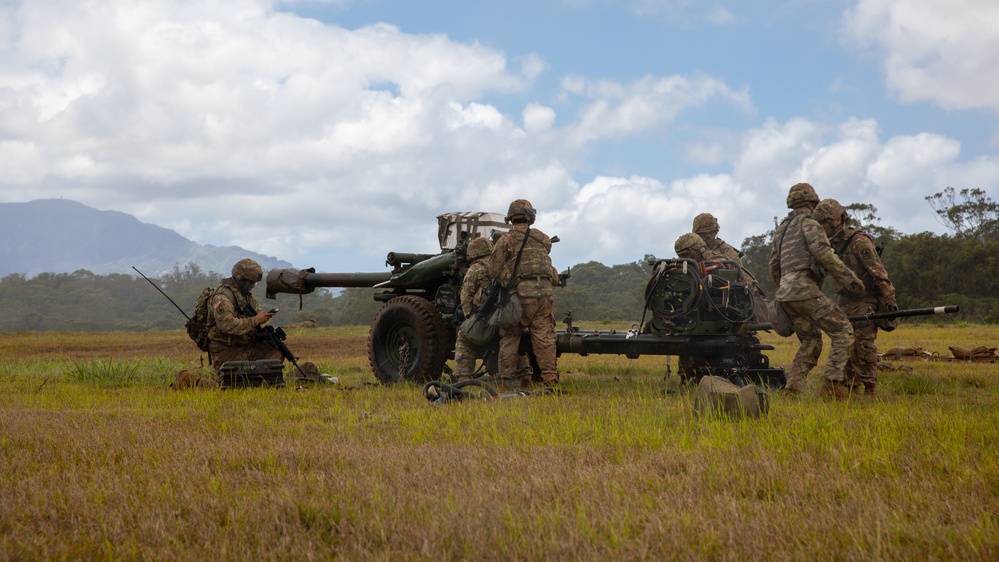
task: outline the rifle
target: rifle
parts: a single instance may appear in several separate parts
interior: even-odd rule
[[[872,310],[862,315],[847,316],[852,323],[867,322],[880,319],[886,319],[952,313],[960,312],[960,308],[957,304],[948,306],[943,306],[902,310],[874,313]],[[773,327],[771,323],[759,323],[757,324],[751,324],[746,328],[750,331],[770,330]]]
[[[284,358],[293,364],[293,365],[305,379],[310,379],[297,363],[297,359],[284,342],[286,338],[286,334],[281,327],[276,327],[269,326],[258,326],[257,331],[253,336],[257,339],[262,340],[279,350]],[[247,302],[244,312],[251,316],[255,316],[258,312]]]

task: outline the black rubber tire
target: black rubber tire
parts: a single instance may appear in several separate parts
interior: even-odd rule
[[[443,371],[446,360],[454,346],[453,337],[449,338],[439,313],[433,303],[419,296],[407,295],[394,298],[383,305],[372,322],[369,334],[368,348],[369,362],[374,375],[381,383],[391,383],[403,380],[424,383],[438,379]]]

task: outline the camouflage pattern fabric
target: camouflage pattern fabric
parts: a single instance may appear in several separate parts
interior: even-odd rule
[[[739,252],[733,247],[721,239],[713,236],[707,236],[702,233],[702,237],[709,251],[725,257],[721,258],[739,262],[741,266],[741,258]]]
[[[826,296],[821,294],[817,297],[800,301],[785,302],[784,306],[795,327],[795,332],[800,344],[792,363],[785,389],[802,392],[805,378],[817,364],[822,350],[822,331],[830,337],[831,343],[830,352],[824,370],[824,378],[836,382],[846,382],[844,370],[851,353],[854,337],[853,328],[845,313]]]
[[[489,273],[508,289],[515,290],[520,297],[523,309],[520,325],[500,330],[499,378],[510,380],[516,377],[521,333],[529,329],[533,350],[541,372],[542,381],[551,384],[557,383],[558,379],[555,346],[555,322],[553,312],[553,300],[554,286],[558,281],[557,272],[553,266],[549,254],[551,247],[550,238],[538,229],[534,229],[523,223],[514,223],[511,229],[496,242],[488,264]],[[514,276],[514,265],[523,244],[523,252]]]
[[[465,274],[460,293],[460,301],[465,317],[470,317],[472,313],[473,309],[477,309],[482,303],[485,297],[485,293],[490,284],[491,280],[488,273],[487,264],[482,258],[475,258]]]
[[[836,255],[819,223],[809,217],[805,209],[797,209],[792,211],[777,228],[769,260],[769,268],[772,279],[779,285],[775,297],[779,302],[787,302],[811,299],[822,295],[821,286],[825,273],[832,275],[833,279],[844,287],[850,287],[851,292],[860,292],[863,284]]]
[[[485,296],[485,292],[491,281],[488,272],[486,260],[482,258],[475,258],[464,276],[460,296],[462,309],[466,317],[471,317],[473,309],[482,304]],[[477,346],[471,343],[462,332],[458,329],[455,347],[455,374],[459,377],[470,377],[474,371],[477,352]]]
[[[233,278],[225,278],[214,293],[209,303],[210,319],[209,337],[211,341],[210,348],[213,352],[231,347],[248,345],[253,339],[258,326],[252,315],[247,313],[249,306],[254,311],[259,310],[259,305],[253,295],[245,295],[240,291],[236,282]]]
[[[520,379],[522,388],[530,386],[530,375],[526,375],[519,371],[519,349],[521,336],[524,330],[528,330],[532,346],[540,371],[542,381],[547,384],[557,384],[559,377],[557,369],[555,334],[555,321],[553,311],[553,302],[551,297],[522,297],[523,313],[521,323],[511,328],[500,328],[499,371],[498,375],[501,380],[509,381]]]
[[[792,211],[780,225],[775,233],[769,264],[770,273],[778,287],[775,298],[784,305],[793,323],[800,345],[792,364],[786,388],[795,391],[801,391],[804,380],[817,363],[822,345],[820,329],[831,338],[830,354],[824,370],[824,378],[835,383],[845,382],[844,370],[854,341],[853,329],[845,313],[820,291],[825,271],[830,273],[835,280],[857,293],[861,291],[861,282],[836,255],[819,223],[809,217],[807,209],[799,208]]]
[[[865,233],[846,227],[834,233],[830,241],[837,248],[842,248],[841,256],[845,264],[860,278],[864,285],[864,292],[860,295],[852,295],[841,292],[841,287],[833,286],[839,293],[838,303],[848,316],[865,314],[870,310],[879,311],[880,302],[895,303],[895,289],[878,255],[872,239]],[[877,385],[878,362],[876,341],[878,329],[874,322],[866,322],[854,328],[854,342],[846,370],[848,383],[854,385],[863,385],[867,392],[874,393]]]
[[[497,241],[488,263],[488,271],[502,286],[512,290],[516,290],[521,297],[552,297],[554,284],[558,282],[549,254],[551,247],[550,238],[543,232],[532,228],[526,245],[523,244],[529,227],[523,223],[515,223],[512,228]],[[514,277],[514,265],[523,245],[523,251]]]
[[[242,295],[234,279],[228,278],[222,281],[210,300],[209,309],[211,318],[209,332],[209,353],[213,367],[217,372],[222,364],[228,361],[254,361],[264,359],[284,359],[280,351],[262,340],[255,339],[255,334],[258,328],[253,316],[247,313],[249,308],[255,311],[259,309],[259,305],[253,295]]]

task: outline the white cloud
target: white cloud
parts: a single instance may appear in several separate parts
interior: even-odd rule
[[[563,89],[569,94],[592,100],[583,108],[578,122],[572,126],[573,131],[570,137],[573,141],[583,143],[601,139],[649,131],[669,123],[681,112],[718,100],[748,112],[753,111],[747,90],[735,91],[723,81],[712,77],[698,76],[693,77],[675,76],[662,77],[648,76],[627,84],[609,80],[592,81],[578,76],[568,76],[563,81]]]
[[[673,125],[683,113],[725,107],[754,116],[750,94],[710,75],[647,76],[629,81],[602,80],[580,75],[562,77],[559,94],[535,91],[534,81],[550,70],[537,54],[510,60],[502,51],[437,35],[410,34],[383,24],[349,30],[274,10],[266,0],[202,1],[110,0],[94,3],[57,1],[13,3],[0,12],[0,86],[0,201],[18,201],[46,197],[69,197],[98,208],[128,212],[202,243],[241,246],[326,271],[379,270],[386,251],[434,251],[436,214],[462,210],[504,211],[512,199],[526,197],[539,209],[538,227],[563,239],[552,253],[560,267],[593,259],[612,264],[641,259],[645,252],[671,256],[673,243],[698,212],[712,212],[721,221],[721,236],[735,245],[772,227],[771,217],[783,215],[786,189],[796,181],[812,181],[822,195],[877,205],[885,223],[905,231],[921,230],[934,216],[922,198],[949,185],[997,189],[999,161],[990,157],[962,163],[957,140],[924,132],[881,140],[876,120],[861,117],[830,125],[805,118],[765,119],[747,132],[713,128],[705,143],[689,145],[688,154],[715,166],[713,172],[657,177],[603,171],[587,158],[604,143],[629,148],[649,137],[683,136]]]
[[[993,0],[954,0],[946,2],[935,0],[859,0],[855,8],[847,12],[844,18],[846,40],[859,42],[876,50],[881,55],[887,86],[904,102],[930,101],[946,109],[986,108],[999,111],[999,97],[995,93],[999,88],[999,4]]]

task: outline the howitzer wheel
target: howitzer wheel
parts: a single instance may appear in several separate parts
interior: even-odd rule
[[[454,343],[453,338],[448,339],[448,333],[434,304],[426,299],[411,295],[403,295],[386,302],[375,316],[369,334],[369,363],[376,378],[383,383],[398,382],[402,380],[424,383],[439,378],[449,353]]]

